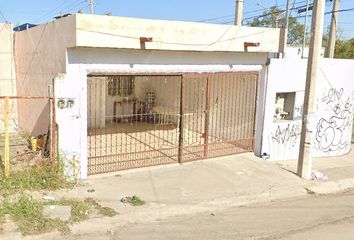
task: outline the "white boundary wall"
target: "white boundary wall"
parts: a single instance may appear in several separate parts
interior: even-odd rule
[[[354,78],[353,72],[354,66],[354,60],[328,59],[321,59],[320,70],[316,87],[316,118],[311,125],[315,135],[313,153],[315,157],[332,156],[338,156],[343,155],[349,152],[351,144],[353,119],[353,100]],[[293,92],[300,92],[299,96],[304,93],[306,76],[307,60],[296,60],[272,59],[269,68],[269,72],[267,84],[266,103],[264,118],[263,135],[261,146],[261,152],[256,152],[257,155],[265,154],[270,156],[270,160],[276,160],[297,159],[298,155],[301,129],[301,120],[274,122],[273,118],[275,111],[275,105],[276,93]],[[300,100],[301,106],[303,102],[303,95]]]

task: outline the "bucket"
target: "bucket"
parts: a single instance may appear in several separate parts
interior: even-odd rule
[[[32,137],[31,140],[31,147],[32,151],[38,151],[42,149],[44,143],[44,139],[43,137],[41,138]]]

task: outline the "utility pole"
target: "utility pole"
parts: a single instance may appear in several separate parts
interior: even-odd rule
[[[90,8],[90,13],[93,14],[94,14],[94,8],[96,5],[94,1],[95,0],[87,0],[88,4]]]
[[[235,12],[235,16],[234,25],[241,26],[242,26],[243,14],[243,10],[244,0],[236,0]]]
[[[314,126],[316,107],[315,93],[317,77],[319,72],[319,67],[321,54],[324,20],[325,0],[316,0],[314,3],[311,32],[312,32],[311,39],[307,69],[305,96],[303,108],[302,125],[300,144],[297,172],[298,176],[303,178],[310,179],[312,171],[312,147]]]
[[[309,0],[307,0],[306,7],[306,13],[304,23],[304,32],[303,37],[302,52],[302,58],[304,58],[304,52],[306,44],[307,32],[307,22],[308,18],[309,6]]]
[[[336,39],[336,34],[338,21],[338,17],[339,13],[338,13],[340,2],[340,0],[333,0],[333,8],[331,20],[331,24],[330,29],[328,46],[327,50],[326,57],[331,58],[335,57],[334,56],[335,47]]]
[[[283,57],[285,57],[285,53],[287,44],[288,36],[289,16],[290,18],[290,0],[287,0],[286,15],[286,19],[284,29],[285,27],[283,39],[284,40],[283,53]]]

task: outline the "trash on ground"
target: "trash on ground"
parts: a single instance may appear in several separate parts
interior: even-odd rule
[[[46,195],[41,198],[44,200],[51,201],[55,200],[55,197]]]
[[[314,170],[311,174],[311,179],[313,180],[317,180],[328,181],[328,179],[327,175],[326,175],[322,173],[317,170]]]

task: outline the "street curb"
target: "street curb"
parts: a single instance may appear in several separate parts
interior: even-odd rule
[[[305,188],[308,192],[321,195],[328,194],[334,194],[343,192],[354,188],[354,178],[346,178],[348,179],[343,179],[336,181],[331,181],[318,184]]]

